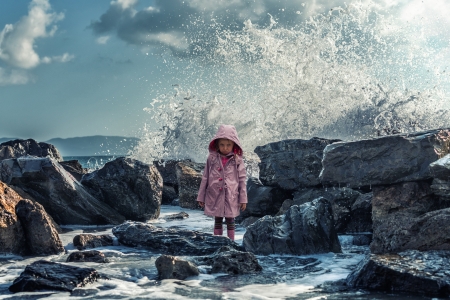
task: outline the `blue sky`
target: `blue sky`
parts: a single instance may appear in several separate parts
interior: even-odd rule
[[[45,0],[1,0],[0,8],[0,137],[32,138],[43,141],[53,138],[98,135],[138,136],[145,123],[152,127],[151,116],[143,110],[162,92],[171,90],[173,85],[178,84],[183,72],[176,74],[176,68],[167,64],[166,57],[184,59],[185,63],[180,62],[179,68],[196,61],[193,57],[205,56],[212,48],[207,38],[195,36],[195,28],[200,22],[216,29],[231,28],[236,31],[241,30],[246,20],[251,20],[254,24],[264,26],[270,22],[269,15],[274,17],[281,26],[292,26],[313,15],[328,11],[332,8],[346,5],[340,0],[216,0],[140,0],[87,0],[67,1]],[[390,10],[398,22],[382,30],[388,32],[407,24],[415,24],[425,16],[434,18],[437,22],[429,22],[422,30],[421,34],[439,37],[440,42],[445,41],[440,54],[447,55],[449,37],[446,14],[450,9],[450,4],[443,0],[438,0],[429,5],[417,0],[385,0],[373,1],[365,0],[360,3],[370,2],[372,7]],[[192,78],[187,80],[204,80],[204,78]],[[415,35],[403,38],[416,39]]]

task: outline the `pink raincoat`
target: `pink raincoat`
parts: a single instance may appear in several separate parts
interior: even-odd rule
[[[204,213],[209,216],[218,217],[237,217],[240,213],[240,203],[247,203],[246,178],[246,171],[242,156],[242,148],[235,127],[231,125],[221,125],[218,131],[212,140],[209,145],[209,153],[203,175],[197,199],[197,201],[205,203]],[[235,143],[234,154],[227,162],[225,166],[222,165],[221,154],[215,149],[215,139],[229,139]]]

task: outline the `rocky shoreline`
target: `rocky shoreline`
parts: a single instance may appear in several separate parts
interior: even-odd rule
[[[257,147],[254,151],[257,156],[247,156],[249,205],[237,220],[246,229],[242,247],[227,238],[195,231],[158,228],[145,222],[159,217],[161,204],[178,205],[183,208],[198,209],[195,201],[203,164],[190,161],[161,161],[148,164],[129,158],[121,157],[90,173],[75,161],[64,162],[55,146],[30,140],[16,140],[0,144],[0,253],[39,256],[65,253],[58,235],[60,225],[115,225],[112,231],[119,243],[131,247],[139,247],[163,253],[156,263],[160,279],[181,279],[198,274],[197,263],[209,264],[209,272],[240,275],[261,272],[256,255],[284,254],[295,255],[341,252],[338,234],[354,235],[353,244],[370,246],[370,252],[344,281],[335,283],[341,288],[406,293],[436,297],[450,297],[450,272],[448,261],[450,254],[449,223],[450,213],[450,156],[442,153],[443,142],[438,135],[444,128],[409,134],[401,134],[351,142],[313,138],[309,140],[286,140]],[[80,250],[67,259],[72,265],[54,263],[50,264],[43,259],[28,266],[9,288],[11,292],[43,290],[71,290],[88,285],[102,276],[93,269],[76,267],[77,260],[108,263],[96,247],[113,244],[112,237],[83,234],[74,238],[74,244]],[[53,270],[48,278],[42,275],[43,270]],[[185,218],[181,213],[173,218]]]

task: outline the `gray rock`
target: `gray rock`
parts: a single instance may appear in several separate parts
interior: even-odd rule
[[[369,246],[372,241],[372,234],[356,234],[358,235],[353,235],[353,237],[352,244],[358,246]]]
[[[273,254],[293,254],[300,255],[333,252],[338,253],[342,250],[334,226],[334,222],[331,204],[322,197],[311,202],[300,205],[294,205],[284,215],[276,217],[266,216],[260,219],[248,227],[243,239],[243,244],[245,249],[256,254],[266,255]]]
[[[205,164],[201,163],[188,162],[186,161],[177,163],[176,168],[176,172],[178,181],[179,201],[179,206],[183,208],[198,209],[197,197],[202,177],[202,172],[204,168]]]
[[[216,251],[215,253],[207,257],[206,257],[201,260],[212,267],[210,273],[224,273],[232,275],[253,274],[262,271],[262,268],[254,254],[250,252],[239,251],[230,247],[224,246]]]
[[[355,202],[353,204],[350,209],[350,219],[343,231],[346,233],[357,233],[372,232],[372,228],[373,224],[372,219],[372,204],[373,192],[359,195]]]
[[[434,179],[433,180],[432,184],[430,187],[433,193],[443,200],[447,201],[450,200],[450,181],[438,179],[436,178]]]
[[[160,173],[163,179],[162,203],[162,204],[166,205],[171,204],[174,199],[178,198],[178,181],[176,171],[176,165],[180,160],[168,160],[166,161],[162,160],[160,161],[154,161],[153,163]],[[184,161],[188,162],[191,160],[181,160]]]
[[[26,156],[47,157],[53,158],[57,161],[63,161],[62,157],[57,149],[52,145],[47,143],[41,142],[39,143],[32,139],[22,140],[21,138],[16,140],[9,141],[0,144],[0,160],[17,158]]]
[[[373,254],[369,255],[363,260],[359,264],[355,270],[349,274],[346,280],[348,286],[386,292],[390,293],[395,292],[401,292],[418,294],[423,296],[448,298],[450,295],[450,271],[449,267],[450,263],[449,259],[450,255],[450,251],[429,251],[425,252],[413,251],[408,251],[397,254],[385,254],[381,255]]]
[[[162,199],[161,204],[164,205],[171,205],[173,201],[179,197],[177,192],[175,188],[171,186],[165,185],[163,185],[162,192]]]
[[[190,217],[189,216],[186,212],[178,212],[180,213],[168,215],[163,218],[166,220],[182,220]]]
[[[16,206],[16,213],[21,222],[26,239],[28,251],[28,254],[33,255],[50,255],[64,253],[65,249],[59,237],[57,229],[53,225],[51,218],[44,209],[43,206],[36,202],[27,199],[23,199],[18,202]]]
[[[276,215],[274,216],[279,216],[285,214],[289,209],[293,204],[294,206],[294,201],[291,199],[286,199],[283,203],[280,209]]]
[[[20,220],[17,216],[15,210],[16,204],[23,198],[11,188],[4,183],[0,181],[0,253],[4,253],[25,254],[26,246],[26,241],[24,232]]]
[[[316,137],[309,140],[285,140],[256,147],[255,152],[259,157],[261,161],[259,165],[260,173],[259,177],[263,185],[277,187],[287,190],[294,190],[303,187],[308,187],[320,185],[319,175],[322,168],[322,162],[323,151],[326,146],[340,140],[332,140],[317,138]]]
[[[0,180],[9,185],[17,187],[25,192],[42,205],[47,213],[59,224],[101,225],[108,224],[120,224],[126,219],[120,214],[107,205],[99,201],[89,194],[83,186],[77,181],[57,162],[51,158],[44,158],[22,157],[24,158],[10,159],[0,161]]]
[[[162,255],[156,259],[155,264],[158,271],[158,276],[160,280],[167,279],[174,279],[183,280],[191,276],[197,276],[200,274],[198,268],[191,262],[173,256],[167,255]]]
[[[314,200],[315,199],[322,197],[330,202],[333,210],[335,229],[337,233],[345,233],[347,230],[347,226],[351,219],[351,210],[352,206],[356,200],[361,194],[360,192],[344,187],[340,188],[335,187],[331,188],[306,188],[296,191],[293,198],[293,205],[300,205]]]
[[[158,218],[160,214],[160,209],[163,183],[162,178],[155,166],[143,163],[134,159],[121,157],[107,163],[100,169],[83,176],[81,183],[98,199],[105,203],[124,216],[128,220],[145,221]]]
[[[167,254],[180,256],[185,255],[196,255],[198,256],[211,254],[219,248],[223,246],[229,246],[238,250],[242,249],[239,245],[232,241],[228,238],[223,236],[215,236],[211,234],[196,231],[168,228],[159,228],[147,223],[135,222],[128,221],[113,228],[112,232],[118,239],[121,244],[131,247],[142,247],[149,250]]]
[[[30,292],[46,290],[71,291],[77,287],[82,287],[88,284],[96,282],[101,277],[94,268],[81,268],[58,263],[51,262],[43,260],[39,260],[26,267],[19,277],[14,280],[13,284],[9,287],[9,291],[14,293],[23,292]]]
[[[68,257],[65,262],[87,262],[102,263],[106,263],[110,262],[108,260],[102,252],[95,250],[91,250],[87,251],[82,251],[72,252]]]
[[[434,146],[437,142],[435,136],[438,130],[431,130],[425,132],[387,136],[378,138],[348,142],[340,142],[329,145],[324,149],[322,162],[323,168],[319,176],[321,182],[326,185],[343,186],[354,188],[377,185],[384,185],[408,181],[427,179],[431,177],[429,169],[429,164],[437,160],[437,155],[434,150]]]
[[[73,237],[73,244],[78,250],[82,250],[90,248],[95,248],[99,247],[112,246],[114,245],[113,237],[109,235],[100,235],[84,234],[80,234]]]
[[[401,183],[384,187],[374,187],[373,191],[372,208],[373,230],[373,241],[370,246],[371,252],[377,254],[398,252],[408,250],[418,250],[422,251],[431,250],[450,250],[450,242],[448,238],[448,233],[450,229],[450,201],[441,201],[431,192],[429,183],[425,181],[423,182],[413,182]]]
[[[88,173],[87,169],[82,167],[78,160],[70,160],[68,161],[63,161],[59,162],[62,167],[76,179],[74,180],[81,181],[82,176]]]
[[[430,167],[430,171],[432,178],[436,178],[441,180],[450,181],[450,154],[447,154],[447,155],[431,163],[429,167]]]
[[[276,213],[279,209],[282,203],[274,203],[273,195],[272,193],[273,187],[264,186],[257,178],[249,178],[247,181],[247,195],[248,201],[247,206],[245,211],[241,212],[240,218],[246,218],[251,216],[260,217],[267,215],[272,215]]]

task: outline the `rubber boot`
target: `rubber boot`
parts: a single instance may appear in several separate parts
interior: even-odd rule
[[[218,229],[214,228],[214,235],[218,235],[222,236],[223,234],[223,229]]]
[[[233,242],[235,238],[235,230],[227,230],[227,232],[228,238],[230,238]]]

